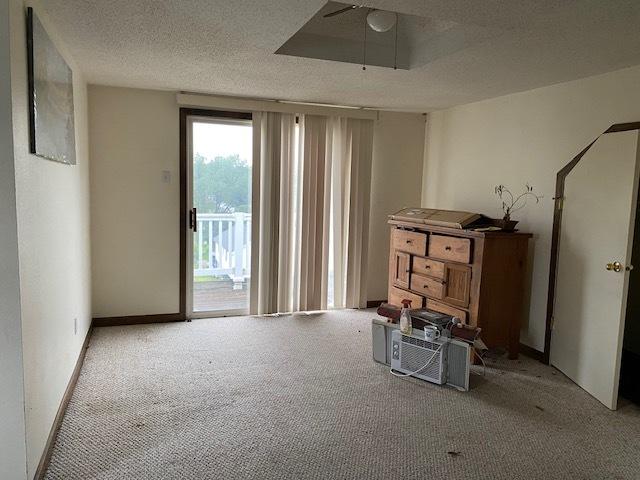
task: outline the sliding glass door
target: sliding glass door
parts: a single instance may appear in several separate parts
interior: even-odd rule
[[[248,314],[251,255],[251,180],[252,158],[252,124],[245,114],[229,114],[240,118],[208,116],[187,116],[188,166],[188,226],[192,238],[187,243],[187,314],[192,317]]]

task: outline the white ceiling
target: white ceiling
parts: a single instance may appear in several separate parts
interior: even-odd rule
[[[90,83],[147,88],[157,88],[241,96],[353,105],[412,111],[428,111],[597,74],[640,63],[640,0],[369,0],[368,6],[426,17],[431,22],[451,22],[476,27],[489,34],[470,46],[435,58],[424,66],[406,71],[370,66],[364,72],[359,65],[273,54],[276,50],[309,20],[326,2],[322,0],[48,0],[42,4]]]

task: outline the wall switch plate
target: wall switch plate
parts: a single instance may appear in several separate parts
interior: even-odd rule
[[[163,170],[162,173],[162,182],[165,183],[170,183],[171,179],[171,172],[168,170]]]

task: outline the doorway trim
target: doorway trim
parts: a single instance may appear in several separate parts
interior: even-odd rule
[[[191,108],[179,108],[179,165],[180,187],[180,217],[179,221],[180,235],[180,263],[179,270],[180,274],[179,293],[179,303],[180,313],[187,322],[192,318],[187,316],[187,243],[191,231],[187,229],[188,184],[188,124],[187,119],[191,116],[195,116],[217,118],[230,118],[240,120],[252,120],[253,117],[251,112],[238,111],[227,111]]]
[[[557,172],[554,202],[554,211],[552,237],[546,313],[545,338],[542,362],[548,365],[550,362],[550,356],[551,338],[554,310],[556,281],[559,249],[559,240],[560,236],[564,194],[565,180],[568,175],[600,137],[609,133],[622,132],[634,130],[640,130],[640,122],[631,122],[614,124],[597,137],[581,151],[568,163],[563,168]]]

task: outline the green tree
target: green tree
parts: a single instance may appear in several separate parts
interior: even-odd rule
[[[220,213],[249,212],[250,168],[248,164],[240,159],[238,154],[226,157],[216,157],[212,161],[199,154],[195,154],[193,169],[194,185],[194,202],[200,213]]]

